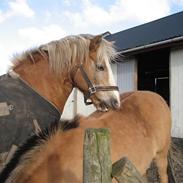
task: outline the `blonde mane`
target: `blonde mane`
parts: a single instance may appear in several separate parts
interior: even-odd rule
[[[40,46],[40,47],[30,50],[27,51],[22,54],[15,56],[13,60],[12,59],[13,64],[12,68],[16,67],[19,63],[27,59],[32,60],[33,63],[37,63],[34,57],[35,52],[36,53],[40,54],[44,59],[47,55],[44,53],[47,52],[49,61],[50,67],[54,72],[58,73],[66,71],[68,72],[69,70],[73,68],[74,65],[79,64],[85,63],[89,58],[89,52],[90,40],[95,37],[92,35],[79,35],[75,36],[68,36],[59,40],[53,41],[46,44]],[[112,43],[107,41],[103,38],[98,49],[97,54],[97,60],[100,61],[106,59],[110,61],[110,60],[115,58],[116,54],[116,52]],[[77,61],[78,63],[75,62]]]

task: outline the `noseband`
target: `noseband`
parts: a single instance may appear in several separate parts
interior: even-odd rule
[[[79,68],[80,69],[83,79],[84,79],[88,86],[88,90],[85,92],[84,93],[84,101],[86,105],[88,105],[92,104],[92,102],[87,100],[89,99],[89,98],[97,92],[100,91],[110,91],[114,90],[119,91],[119,88],[116,86],[97,86],[93,85],[93,84],[89,78],[82,65],[80,65],[77,67],[77,71],[76,69],[74,76]],[[72,78],[74,85],[74,86],[78,86],[77,85]]]

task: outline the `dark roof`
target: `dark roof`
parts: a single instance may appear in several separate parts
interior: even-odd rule
[[[112,34],[106,37],[107,40],[114,41],[118,51],[122,51],[142,46],[167,40],[169,39],[178,37],[183,36],[183,12],[179,12],[179,13],[174,14],[154,21],[132,28]]]

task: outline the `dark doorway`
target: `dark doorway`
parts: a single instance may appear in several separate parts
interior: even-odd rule
[[[161,50],[148,52],[141,54],[140,53],[137,57],[138,61],[138,89],[141,90],[148,90],[153,91],[161,95],[167,102],[169,105],[169,60],[170,50],[168,49],[163,49]]]

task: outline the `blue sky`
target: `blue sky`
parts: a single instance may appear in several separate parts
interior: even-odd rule
[[[59,39],[67,35],[74,34],[87,33],[96,34],[108,31],[112,33],[116,32],[138,25],[178,12],[183,10],[183,0],[0,0],[0,74],[5,73],[10,64],[10,60],[13,54],[22,52],[22,51],[41,44],[55,39]]]

